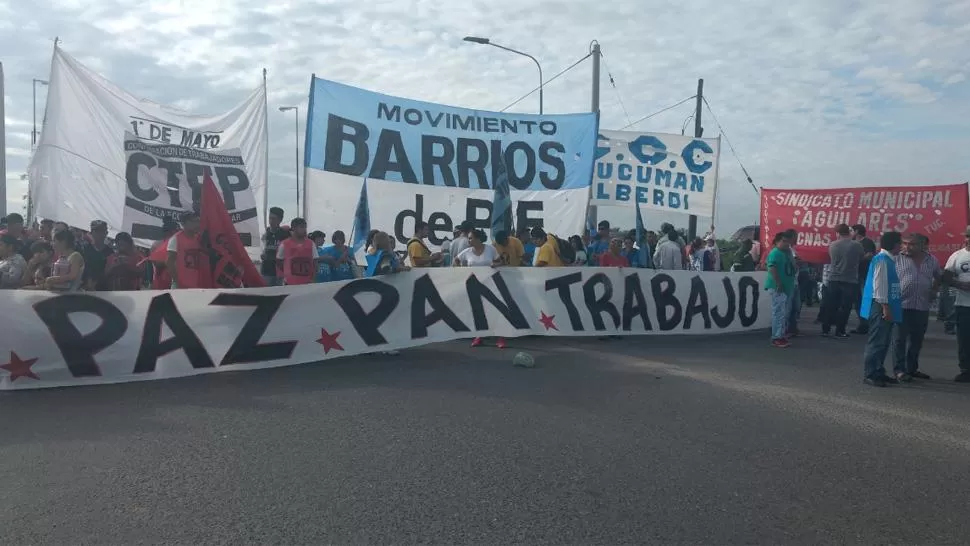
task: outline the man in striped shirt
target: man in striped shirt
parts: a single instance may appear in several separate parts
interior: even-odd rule
[[[942,275],[942,269],[937,259],[927,252],[929,240],[921,234],[914,233],[903,239],[903,251],[894,258],[899,278],[902,297],[903,316],[894,333],[893,348],[895,377],[899,380],[907,381],[913,378],[929,379],[929,376],[918,370],[918,360],[928,322],[932,296],[938,288]]]

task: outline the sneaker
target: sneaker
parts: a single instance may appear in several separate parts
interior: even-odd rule
[[[505,349],[507,346],[505,339],[501,337],[497,339],[496,343],[496,347],[499,349]]]
[[[877,377],[873,378],[865,378],[864,381],[865,384],[875,387],[879,387],[882,388],[887,387],[887,383],[883,377]]]
[[[970,372],[961,372],[959,375],[954,378],[954,381],[960,383],[970,383]]]
[[[907,383],[912,381],[913,377],[910,375],[906,373],[902,372],[895,374],[895,378],[900,382]]]
[[[827,338],[831,336],[830,332],[826,331],[822,331],[820,335],[822,336],[820,337],[825,337]]]
[[[912,378],[926,380],[928,380],[932,378],[926,374],[922,372],[917,370],[909,374]]]
[[[471,347],[477,347],[481,345],[482,343],[482,338],[478,337],[476,339],[475,337],[471,343]]]
[[[889,375],[883,374],[882,378],[884,382],[891,385],[900,383],[900,380],[895,377],[887,376]]]
[[[836,333],[833,338],[840,339],[848,339],[852,336],[846,333]]]
[[[784,339],[775,339],[777,340],[772,340],[771,344],[773,347],[780,348],[786,348],[790,347],[790,344],[788,340]]]

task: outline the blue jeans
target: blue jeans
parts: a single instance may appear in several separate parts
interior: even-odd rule
[[[772,319],[771,336],[772,340],[777,340],[784,339],[788,331],[788,327],[790,312],[790,303],[791,299],[788,294],[782,291],[768,289],[771,298],[772,308]]]
[[[867,341],[864,353],[865,379],[874,379],[886,375],[884,363],[891,345],[893,329],[893,323],[885,320],[882,315],[881,304],[872,302],[871,315],[868,321],[869,328]]]
[[[787,326],[787,332],[798,332],[798,320],[799,322],[802,303],[800,297],[799,285],[796,283],[793,295],[789,297],[789,310]]]

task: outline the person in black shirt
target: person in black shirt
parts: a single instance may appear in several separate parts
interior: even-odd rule
[[[99,284],[102,283],[109,258],[114,254],[113,248],[105,242],[108,231],[107,224],[101,220],[93,220],[90,225],[90,237],[88,241],[80,244],[80,253],[84,259],[83,286],[90,291],[96,290]]]
[[[279,271],[276,257],[279,244],[291,235],[288,230],[280,226],[284,213],[283,209],[278,207],[271,207],[269,211],[269,226],[262,236],[261,269],[261,273],[268,286],[277,286],[281,285],[281,272]]]
[[[4,218],[6,226],[4,230],[0,230],[0,235],[8,235],[14,238],[17,242],[15,246],[15,252],[19,254],[26,260],[31,259],[30,247],[32,243],[24,227],[24,219],[19,213],[11,213]]]
[[[867,231],[865,226],[861,224],[852,225],[853,239],[861,244],[864,250],[864,255],[859,267],[859,287],[864,286],[867,278],[870,264],[877,251],[875,243],[871,239],[867,237]],[[869,327],[868,323],[868,319],[863,319],[860,313],[861,298],[856,298],[854,304],[859,322],[858,327],[850,332],[854,334],[868,334]]]

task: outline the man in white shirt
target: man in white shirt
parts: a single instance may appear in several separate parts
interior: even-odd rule
[[[663,270],[683,270],[685,261],[684,252],[684,246],[673,226],[666,223],[660,228],[663,234],[659,240],[653,257],[653,261],[655,268]]]
[[[469,247],[469,241],[468,237],[470,229],[468,221],[465,221],[458,225],[455,229],[454,234],[455,238],[450,244],[450,253],[453,260],[463,251]]]
[[[955,292],[955,305],[957,329],[958,355],[960,372],[953,381],[963,383],[970,383],[970,225],[965,231],[965,247],[953,253],[946,262],[943,275],[944,283],[952,287]]]

